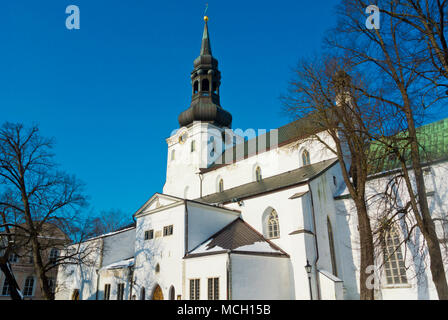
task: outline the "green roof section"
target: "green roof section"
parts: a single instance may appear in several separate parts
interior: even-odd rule
[[[446,159],[448,158],[448,118],[446,118],[435,122],[424,125],[416,129],[417,131],[417,137],[420,148],[419,149],[421,161],[423,163],[429,163]],[[369,174],[374,174],[386,171],[397,169],[401,167],[400,162],[393,153],[384,151],[385,146],[379,143],[373,143],[369,151],[372,152],[371,165]],[[406,150],[403,154],[407,161],[407,165],[411,165],[410,156],[410,151],[408,145],[407,135],[404,131],[403,133],[398,134],[392,139],[399,149]]]

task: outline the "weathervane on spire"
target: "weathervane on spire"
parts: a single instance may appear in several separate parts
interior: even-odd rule
[[[207,15],[208,7],[208,3],[206,3],[206,7],[204,13],[204,20],[207,24],[207,22],[209,19]]]

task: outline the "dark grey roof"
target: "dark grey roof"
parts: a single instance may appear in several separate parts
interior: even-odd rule
[[[221,156],[216,159],[216,161],[207,168],[201,169],[201,172],[207,172],[219,168],[228,164],[243,160],[251,156],[262,153],[297,140],[306,138],[311,135],[325,130],[323,126],[311,115],[296,120],[277,129],[278,141],[275,141],[275,134],[272,130],[264,134],[248,140],[244,141],[244,153],[238,152],[236,151],[241,148],[241,144],[225,150]],[[259,143],[257,142],[261,139],[267,143],[260,144],[264,149],[259,151]]]
[[[266,255],[283,256],[288,257],[288,255],[280,248],[265,238],[252,227],[240,218],[238,218],[212,236],[200,245],[188,253],[185,258],[195,257],[229,252],[243,254],[255,254]]]
[[[337,157],[329,160],[325,160],[314,164],[304,166],[294,170],[270,177],[264,178],[260,181],[253,182],[212,194],[203,197],[195,200],[202,202],[209,203],[227,203],[237,199],[242,199],[283,188],[290,187],[305,183],[319,175],[337,162]]]

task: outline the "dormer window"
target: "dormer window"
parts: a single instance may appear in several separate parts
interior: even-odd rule
[[[261,169],[258,165],[255,171],[256,181],[259,182],[262,180],[262,174]]]
[[[309,152],[305,149],[304,151],[303,149],[302,156],[302,164],[303,166],[311,164],[310,163],[310,156]]]

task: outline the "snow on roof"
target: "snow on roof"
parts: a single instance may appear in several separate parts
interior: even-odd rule
[[[287,254],[277,246],[265,238],[259,233],[240,218],[237,219],[212,236],[206,241],[188,253],[186,257],[190,257],[206,255],[221,252],[246,253],[260,253],[287,256]]]
[[[134,265],[134,257],[131,258],[123,260],[110,264],[106,266],[104,266],[99,270],[105,270],[116,269],[127,268]]]

